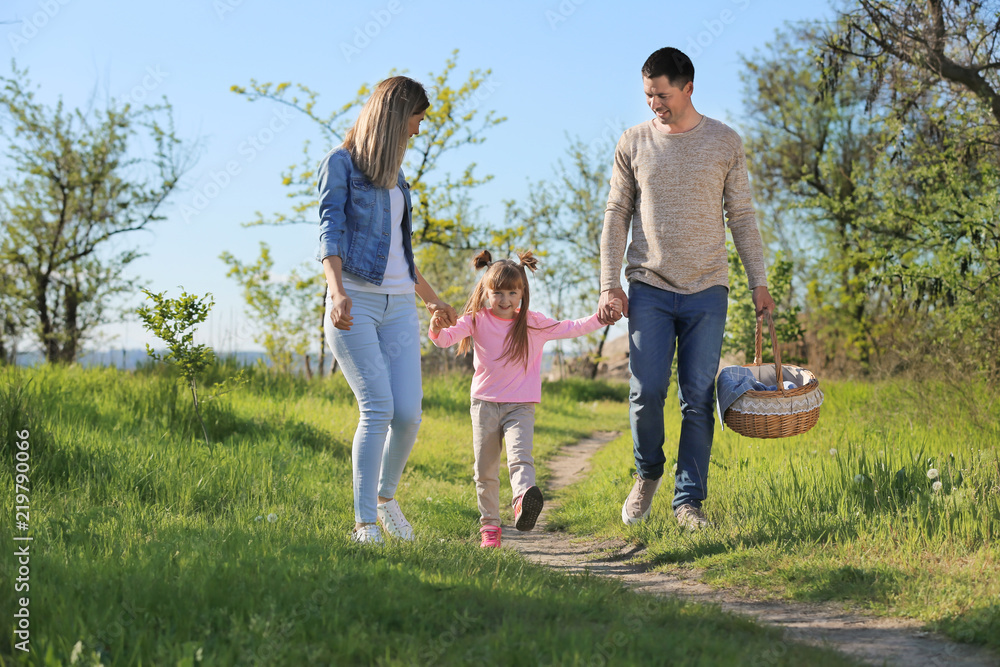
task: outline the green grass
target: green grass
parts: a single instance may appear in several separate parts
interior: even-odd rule
[[[752,658],[767,664],[849,664],[831,651],[782,643],[779,633],[706,606],[639,596],[608,580],[560,575],[532,564],[512,550],[478,550],[478,517],[473,486],[467,377],[427,378],[424,423],[397,496],[420,536],[415,544],[368,549],[347,542],[353,522],[350,445],[357,418],[353,397],[341,378],[312,382],[253,371],[246,387],[204,405],[213,448],[203,443],[186,393],[168,373],[152,369],[127,374],[114,369],[44,368],[7,370],[0,379],[1,493],[6,518],[15,504],[12,465],[16,431],[29,429],[31,534],[30,587],[31,653],[15,651],[12,632],[0,632],[0,664],[163,665],[659,664],[668,659],[677,665],[730,664]],[[627,428],[624,388],[597,383],[569,382],[547,385],[538,415],[536,455],[542,463],[564,445],[600,428]],[[0,609],[15,609],[14,559],[0,558]],[[5,517],[0,549],[13,553],[15,529]]]
[[[633,464],[631,438],[627,433],[596,455],[591,478],[569,490],[553,522],[575,533],[619,536],[647,547],[645,559],[661,569],[694,569],[709,583],[775,597],[809,601],[839,601],[881,613],[917,618],[957,640],[1000,647],[1000,460],[1000,426],[998,398],[984,387],[893,383],[824,383],[826,399],[817,426],[804,435],[776,440],[749,439],[729,431],[716,431],[705,511],[715,527],[697,534],[683,532],[672,519],[669,480],[654,500],[650,521],[632,528],[620,522],[620,507],[630,488]],[[668,477],[675,460],[681,418],[673,393],[666,404]],[[939,471],[936,481],[927,476],[931,468]]]

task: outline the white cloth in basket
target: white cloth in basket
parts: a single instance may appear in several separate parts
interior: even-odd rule
[[[787,415],[810,411],[823,403],[823,394],[819,388],[800,396],[782,397],[779,393],[774,397],[760,398],[743,395],[748,391],[760,391],[772,386],[778,386],[774,364],[764,364],[760,366],[731,366],[723,368],[717,379],[717,406],[721,428],[725,429],[724,417],[726,410],[731,408],[737,412],[762,415]],[[782,366],[783,383],[791,382],[797,387],[804,386],[816,378],[810,371],[796,366]]]

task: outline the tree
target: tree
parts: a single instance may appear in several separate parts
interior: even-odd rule
[[[195,412],[203,431],[206,444],[211,450],[212,445],[201,413],[197,387],[198,377],[215,362],[215,355],[209,346],[201,344],[196,345],[193,340],[196,327],[205,320],[214,302],[210,293],[200,298],[182,291],[177,299],[165,298],[165,292],[155,294],[143,289],[148,299],[153,302],[152,306],[142,305],[136,311],[145,328],[167,344],[168,351],[165,355],[155,352],[151,345],[146,345],[148,355],[154,359],[175,366],[190,388]],[[216,385],[217,395],[202,400],[209,400],[223,393],[222,388],[228,381]],[[241,370],[233,380],[238,384],[244,382],[244,374]]]
[[[825,57],[824,78],[827,86],[835,85],[846,70],[865,72],[873,82],[868,110],[885,124],[875,187],[883,205],[872,220],[881,233],[876,255],[876,280],[899,304],[896,315],[910,324],[893,332],[903,358],[947,363],[960,371],[978,371],[995,384],[1000,365],[995,351],[1000,344],[1000,212],[1000,43],[1000,3],[995,1],[945,2],[933,0],[890,3],[858,0],[820,40]],[[920,315],[917,321],[903,309],[911,309]]]
[[[555,165],[555,177],[551,182],[543,181],[531,185],[525,203],[508,202],[505,229],[494,231],[493,246],[529,247],[537,250],[542,259],[536,276],[544,287],[543,294],[548,303],[550,316],[557,319],[567,319],[585,316],[595,311],[600,294],[600,241],[609,189],[609,166],[613,161],[613,143],[587,144],[578,138],[571,139],[566,151],[568,165],[561,160]],[[587,337],[591,346],[583,372],[593,379],[596,375],[610,327],[606,325],[600,332]],[[561,344],[557,352],[557,362],[562,363]]]
[[[803,298],[819,340],[824,341],[825,366],[845,349],[866,367],[874,350],[877,314],[884,308],[879,294],[872,292],[872,249],[876,246],[868,212],[877,206],[871,185],[881,137],[879,124],[865,117],[864,111],[868,90],[862,77],[844,76],[822,96],[820,71],[806,64],[816,60],[816,28],[805,28],[794,34],[779,33],[766,50],[744,59],[743,96],[747,120],[743,132],[753,184],[765,237],[773,238],[787,257],[796,258],[796,273],[804,279],[807,292]]]
[[[316,281],[312,280],[307,268],[304,274],[293,270],[287,278],[281,279],[273,276],[273,262],[268,244],[261,242],[260,256],[254,264],[243,264],[226,251],[220,257],[230,269],[227,276],[235,279],[243,289],[248,316],[261,328],[253,340],[262,345],[274,368],[283,373],[291,372],[295,354],[302,357],[307,377],[313,377],[307,348],[317,331],[322,336],[323,311]]]
[[[894,365],[950,360],[958,367],[995,377],[996,355],[988,351],[1000,344],[1000,269],[1000,231],[997,224],[1000,163],[995,147],[995,127],[989,107],[969,90],[902,62],[890,71],[886,65],[860,58],[831,77],[821,63],[832,38],[821,30],[807,29],[794,35],[780,34],[770,52],[747,61],[745,101],[750,121],[745,132],[756,193],[772,232],[797,260],[797,268],[808,280],[805,302],[811,327],[826,344],[827,357],[845,345],[856,352],[865,369],[892,359]]]
[[[825,73],[828,83],[834,83],[844,70],[860,64],[872,66],[877,84],[916,78],[925,85],[910,88],[913,95],[905,98],[904,106],[914,103],[921,89],[936,82],[949,82],[963,88],[974,95],[989,109],[995,129],[1000,129],[1000,4],[995,0],[967,0],[952,2],[941,0],[907,0],[903,1],[855,0],[852,8],[841,13],[837,27],[826,35],[822,43],[828,59]],[[894,91],[901,94],[905,87],[895,84]],[[873,97],[880,89],[876,86]]]
[[[115,296],[132,291],[136,280],[124,274],[129,265],[141,255],[134,250],[120,248],[125,236],[163,219],[160,208],[175,189],[181,175],[192,165],[192,151],[175,136],[169,103],[135,109],[129,105],[99,110],[89,117],[79,110],[65,110],[61,100],[53,110],[35,101],[26,70],[14,69],[11,78],[0,77],[0,131],[6,140],[10,175],[0,190],[0,218],[3,222],[0,257],[7,268],[5,280],[14,282],[8,298],[17,298],[17,309],[49,362],[69,363],[75,360],[83,343],[96,326],[105,322],[108,305]],[[135,157],[130,150],[141,133],[153,142],[152,158]]]
[[[22,338],[25,322],[23,313],[25,296],[21,291],[24,282],[17,277],[18,267],[7,265],[0,275],[0,365],[16,363],[18,341]],[[2,235],[0,237],[0,247],[3,247]],[[5,228],[0,234],[6,234]]]
[[[493,179],[490,175],[479,177],[474,175],[476,164],[471,162],[457,179],[448,174],[436,180],[442,156],[463,146],[482,143],[487,130],[507,120],[490,111],[481,114],[478,104],[492,93],[496,85],[491,79],[491,70],[471,70],[465,82],[456,88],[448,82],[457,64],[457,50],[446,61],[442,73],[430,75],[432,83],[427,87],[430,106],[426,113],[420,134],[411,140],[404,168],[414,201],[414,240],[416,244],[432,243],[448,247],[462,247],[473,229],[468,223],[467,192]],[[294,108],[315,123],[322,139],[320,153],[313,152],[311,140],[304,144],[302,162],[290,166],[281,174],[283,186],[291,188],[287,196],[294,201],[290,213],[259,214],[249,225],[316,224],[315,213],[318,206],[316,186],[316,168],[321,157],[331,148],[343,142],[343,137],[354,122],[353,113],[364,104],[373,89],[366,83],[360,86],[354,97],[323,117],[316,109],[319,94],[303,84],[279,83],[260,83],[252,79],[249,88],[233,85],[230,90],[252,102],[265,99]],[[393,69],[388,76],[400,74]]]
[[[780,343],[800,342],[805,336],[799,318],[801,308],[791,297],[791,292],[794,263],[785,259],[779,250],[767,271],[768,290],[778,307],[773,316],[776,340]],[[752,359],[756,343],[756,314],[752,299],[752,291],[745,280],[738,278],[731,285],[725,335],[722,348],[723,354],[744,352],[749,363]],[[730,277],[746,275],[734,243],[726,242]],[[767,335],[765,330],[764,347],[765,357],[768,348]],[[800,361],[782,357],[787,362]]]
[[[403,168],[410,186],[413,199],[413,244],[423,275],[435,285],[451,285],[451,293],[441,293],[442,299],[465,294],[472,284],[450,282],[458,275],[467,276],[468,252],[482,245],[482,229],[470,196],[477,187],[491,180],[492,176],[476,176],[476,163],[469,163],[457,177],[441,172],[444,157],[466,146],[482,143],[488,130],[506,120],[491,111],[482,111],[480,106],[498,86],[491,78],[491,70],[471,69],[465,81],[456,87],[449,81],[456,67],[457,49],[446,61],[440,74],[429,74],[428,97],[430,102],[420,134],[412,139]],[[314,151],[310,140],[304,143],[302,161],[287,168],[280,176],[292,203],[289,213],[260,214],[246,225],[317,224],[316,168],[322,156],[331,148],[339,144],[354,121],[354,116],[371,93],[370,85],[362,83],[354,97],[325,115],[317,109],[319,93],[302,84],[258,82],[252,79],[248,87],[233,85],[230,90],[251,102],[265,100],[291,107],[311,120],[319,131],[320,151]],[[322,284],[323,277],[317,271],[316,284]],[[389,76],[399,73],[391,70]]]

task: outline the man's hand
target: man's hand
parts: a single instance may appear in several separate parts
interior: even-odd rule
[[[332,304],[330,314],[330,318],[336,328],[343,330],[350,330],[353,322],[353,318],[351,314],[352,302],[351,298],[345,294],[339,294],[333,293],[331,298]]]
[[[598,309],[598,317],[600,322],[605,325],[613,324],[619,320],[623,316],[628,317],[628,298],[622,288],[614,288],[601,292]]]
[[[760,286],[754,288],[752,292],[752,297],[757,317],[762,316],[765,311],[773,316],[773,312],[776,306],[768,291],[767,286]]]

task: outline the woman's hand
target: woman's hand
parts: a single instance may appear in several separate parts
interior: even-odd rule
[[[342,330],[350,330],[353,322],[353,318],[351,314],[352,302],[351,298],[345,294],[341,294],[333,293],[331,299],[332,302],[330,314],[330,318],[336,328]]]
[[[435,319],[439,319],[440,328],[446,328],[456,325],[458,317],[455,309],[450,305],[438,299],[436,300],[428,301],[425,305],[432,318],[432,325]]]

